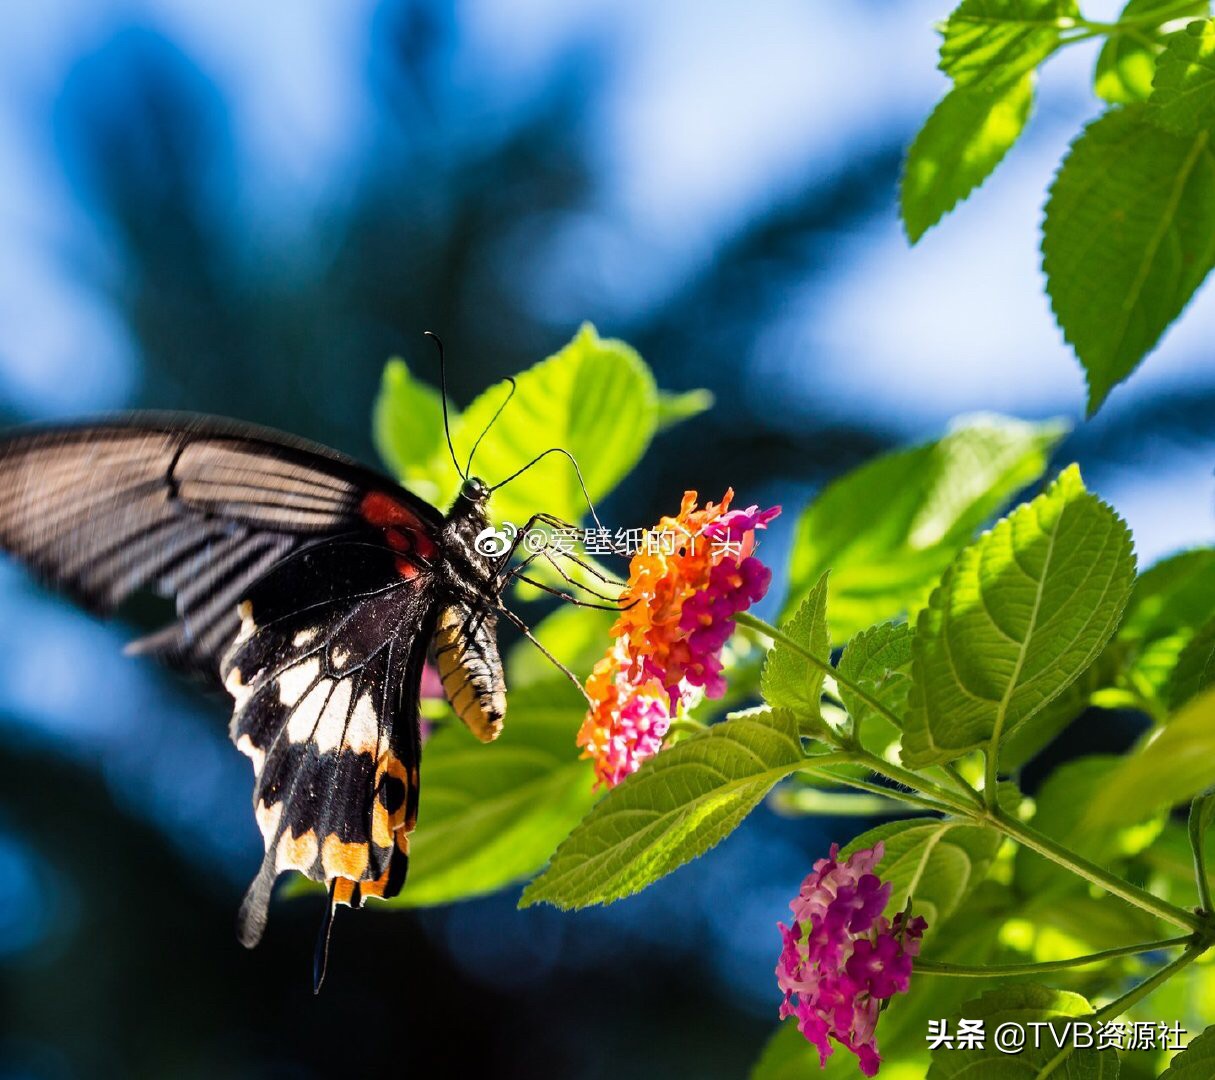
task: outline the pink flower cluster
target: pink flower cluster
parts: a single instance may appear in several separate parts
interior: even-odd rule
[[[733,492],[727,491],[721,503],[698,508],[696,492],[685,492],[678,516],[663,518],[655,531],[676,536],[674,550],[648,546],[634,555],[623,599],[628,601],[611,631],[614,643],[593,670],[586,686],[591,708],[578,736],[578,745],[594,760],[597,783],[614,787],[662,748],[664,736],[697,687],[710,697],[720,697],[726,689],[720,654],[735,626],[734,617],[764,596],[772,574],[754,555],[755,533],[779,514],[781,508],[729,510]]]
[[[899,912],[891,923],[883,914],[892,893],[892,883],[883,881],[873,872],[885,853],[881,841],[871,849],[859,851],[840,863],[838,845],[832,845],[829,858],[818,860],[790,906],[794,917],[792,928],[779,924],[784,946],[776,971],[778,984],[786,997],[780,1009],[781,1018],[796,1016],[800,1032],[817,1047],[823,1067],[833,1051],[831,1037],[857,1056],[862,1074],[872,1078],[881,1066],[874,1034],[882,1002],[909,988],[913,958],[918,954],[926,923],[920,916],[908,920]]]

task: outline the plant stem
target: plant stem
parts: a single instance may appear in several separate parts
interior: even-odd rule
[[[1178,927],[1202,934],[1211,934],[1211,929],[1206,920],[1194,913],[1170,903],[1112,874],[1007,814],[1000,807],[994,807],[980,818],[1019,843],[1127,902]]]
[[[984,805],[982,796],[961,774],[953,764],[945,764],[942,768],[955,783],[966,797],[980,807]]]
[[[1064,960],[1005,965],[971,966],[917,960],[914,964],[914,972],[918,975],[922,974],[970,978],[981,978],[1029,975],[1086,966],[1112,959],[1193,944],[1194,935],[1186,935],[1179,937],[1109,949]]]
[[[843,776],[829,770],[812,766],[815,758],[810,758],[807,765],[800,770],[839,784],[941,813],[950,813],[953,808],[912,792],[888,788],[851,777]],[[821,755],[827,757],[833,755]]]
[[[1095,1019],[1099,1021],[1108,1021],[1121,1015],[1151,993],[1174,975],[1194,961],[1211,947],[1209,943],[1195,942],[1175,960],[1161,968],[1127,993],[1108,1004],[1096,1012]]]

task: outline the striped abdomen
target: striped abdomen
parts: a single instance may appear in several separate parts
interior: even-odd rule
[[[506,706],[504,676],[496,639],[496,619],[492,614],[474,613],[465,605],[457,603],[446,607],[440,612],[434,645],[435,659],[446,696],[456,713],[474,735],[484,742],[492,741],[500,733]]]

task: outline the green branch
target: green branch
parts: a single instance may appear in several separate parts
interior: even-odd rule
[[[1063,960],[1025,963],[1021,964],[971,966],[948,963],[916,960],[913,971],[918,975],[932,975],[971,978],[993,978],[1037,974],[1086,966],[1118,958],[1193,944],[1195,935],[1185,935],[1168,939],[1114,948]]]

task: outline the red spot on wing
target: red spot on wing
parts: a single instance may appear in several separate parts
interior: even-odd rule
[[[385,540],[397,552],[416,551],[424,560],[432,559],[437,549],[425,523],[408,507],[384,492],[370,492],[363,498],[360,508],[361,515],[370,525],[384,530]],[[412,576],[417,572],[415,567],[411,573],[402,576]]]

